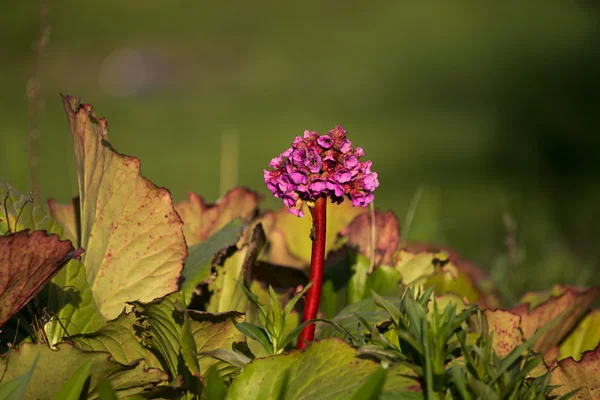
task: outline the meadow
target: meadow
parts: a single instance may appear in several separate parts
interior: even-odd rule
[[[44,106],[39,115],[39,199],[53,198],[65,203],[78,192],[72,144],[59,93],[71,93],[94,105],[100,116],[109,118],[109,138],[120,152],[140,157],[144,175],[170,190],[177,201],[193,191],[213,202],[232,185],[249,186],[265,195],[265,207],[279,207],[281,203],[267,194],[262,173],[270,159],[307,128],[324,133],[340,122],[349,132],[349,137],[366,149],[381,183],[376,193],[375,206],[395,211],[403,226],[403,239],[448,245],[489,272],[509,302],[515,302],[525,290],[546,288],[553,283],[598,284],[599,238],[598,129],[599,79],[594,69],[600,57],[598,11],[594,4],[556,1],[504,2],[490,6],[470,1],[430,5],[399,2],[325,4],[311,0],[298,5],[266,2],[211,4],[207,2],[162,1],[88,2],[49,1],[50,42],[40,62],[41,98]],[[25,87],[35,68],[35,42],[39,34],[39,6],[34,1],[4,5],[0,18],[0,176],[22,191],[30,190],[28,144],[30,117]]]

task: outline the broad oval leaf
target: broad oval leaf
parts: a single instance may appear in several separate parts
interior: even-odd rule
[[[103,316],[108,319],[116,318],[128,302],[136,300],[147,302],[165,295],[178,289],[178,283],[184,259],[187,255],[187,248],[182,230],[182,221],[174,210],[170,194],[165,188],[159,188],[140,174],[140,163],[138,159],[117,153],[108,141],[106,120],[97,118],[91,105],[79,103],[79,99],[66,95],[61,97],[72,130],[79,181],[81,246],[86,249],[83,261],[93,296]]]
[[[283,374],[289,374],[285,391],[287,400],[325,398],[330,400],[341,399],[351,399],[368,377],[380,368],[379,363],[369,360],[357,358],[357,351],[339,339],[331,339],[314,342],[303,351],[295,350],[283,355],[256,359],[245,367],[229,388],[227,399],[261,400],[275,397],[279,390],[277,383]],[[398,365],[390,368],[383,388],[383,392],[394,391],[400,399],[403,392],[420,392],[420,386],[407,367]]]
[[[50,399],[57,394],[73,373],[83,365],[90,361],[91,378],[88,398],[96,398],[94,391],[100,380],[107,378],[112,384],[116,392],[121,396],[131,395],[142,392],[153,387],[167,379],[166,373],[156,369],[147,369],[144,362],[127,365],[123,365],[111,360],[110,354],[103,352],[84,352],[67,343],[58,344],[55,351],[51,349],[45,344],[33,344],[27,343],[4,355],[0,360],[0,368],[5,372],[2,378],[2,382],[12,379],[29,369],[37,358],[37,364],[34,370],[31,384],[26,389],[24,399]]]

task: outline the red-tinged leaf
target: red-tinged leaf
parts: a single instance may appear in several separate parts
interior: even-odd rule
[[[493,332],[493,348],[498,356],[502,358],[506,357],[509,354],[517,347],[523,343],[523,337],[520,327],[520,316],[508,310],[483,310],[487,323],[487,334]]]
[[[552,296],[547,300],[531,310],[528,303],[521,304],[511,310],[521,317],[521,325],[525,340],[531,338],[536,331],[552,321],[555,317],[560,316],[542,335],[536,342],[533,347],[534,350],[541,353],[546,353],[558,345],[573,328],[581,318],[589,309],[591,305],[599,293],[598,288],[585,289],[581,289],[570,287],[563,287],[559,296]],[[528,294],[527,298],[532,298],[532,294]]]
[[[393,265],[393,257],[399,242],[399,224],[398,219],[392,211],[383,213],[379,210],[375,210],[374,216],[369,212],[362,213],[340,232],[339,236],[342,240],[346,239],[348,244],[352,247],[357,248],[360,253],[369,258],[373,250],[373,238],[375,243],[374,255],[375,257],[374,262],[375,266],[382,265]]]
[[[170,193],[166,189],[158,187],[140,174],[140,162],[137,158],[119,154],[108,141],[107,120],[97,117],[91,105],[79,103],[79,99],[67,95],[61,97],[70,125],[73,139],[78,172],[80,207],[79,219],[80,227],[80,244],[87,250],[82,260],[85,267],[86,278],[98,308],[104,318],[113,319],[119,315],[128,302],[137,300],[147,302],[177,290],[183,262],[187,256],[187,248],[182,229],[183,223],[174,209]]]
[[[585,352],[581,360],[577,362],[571,357],[565,359],[551,366],[551,374],[550,385],[560,385],[560,387],[554,389],[551,394],[557,396],[564,395],[574,390],[579,389],[573,398],[585,400],[600,400],[600,345],[593,351]]]
[[[201,196],[193,193],[188,194],[188,200],[176,204],[175,208],[177,212],[181,217],[184,223],[183,231],[187,242],[189,246],[202,242],[225,226],[225,225],[238,217],[248,222],[256,215],[258,205],[262,198],[260,195],[246,188],[238,187],[233,189],[215,203],[211,204],[206,202]]]
[[[0,237],[0,327],[13,315],[30,301],[54,275],[58,272],[61,267],[71,259],[77,257],[82,253],[81,249],[75,250],[69,241],[61,241],[57,235],[48,235],[43,231],[33,231],[30,235],[26,230],[6,236]]]

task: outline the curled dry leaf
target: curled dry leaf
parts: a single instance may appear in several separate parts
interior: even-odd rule
[[[182,230],[183,223],[173,207],[171,196],[166,189],[158,187],[141,175],[139,159],[117,153],[107,139],[107,120],[97,117],[91,105],[79,103],[79,99],[66,95],[61,97],[71,128],[78,171],[80,206],[79,220],[80,244],[87,250],[82,260],[85,267],[86,277],[97,306],[104,318],[109,319],[117,317],[128,302],[136,300],[147,302],[177,290],[180,274],[188,251]]]
[[[256,215],[258,206],[263,197],[248,188],[238,187],[233,189],[215,203],[208,203],[200,196],[194,193],[188,194],[188,200],[177,203],[175,209],[182,219],[184,223],[183,231],[188,245],[190,246],[202,242],[221,229],[228,223],[237,218],[241,218],[247,223]]]
[[[33,231],[30,235],[27,230],[0,237],[0,327],[13,315],[30,301],[60,269],[68,261],[81,255],[82,249],[75,250],[69,241],[61,241],[57,235],[48,235],[43,231]]]

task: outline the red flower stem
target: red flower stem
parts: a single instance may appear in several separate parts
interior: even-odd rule
[[[319,197],[315,202],[314,208],[309,207],[312,216],[314,236],[311,235],[313,240],[310,272],[309,279],[313,283],[306,295],[306,302],[302,322],[316,318],[319,306],[323,280],[324,264],[326,240],[326,211],[327,201],[326,197]],[[299,337],[297,349],[303,349],[307,343],[313,341],[316,324],[312,323],[305,326]]]

